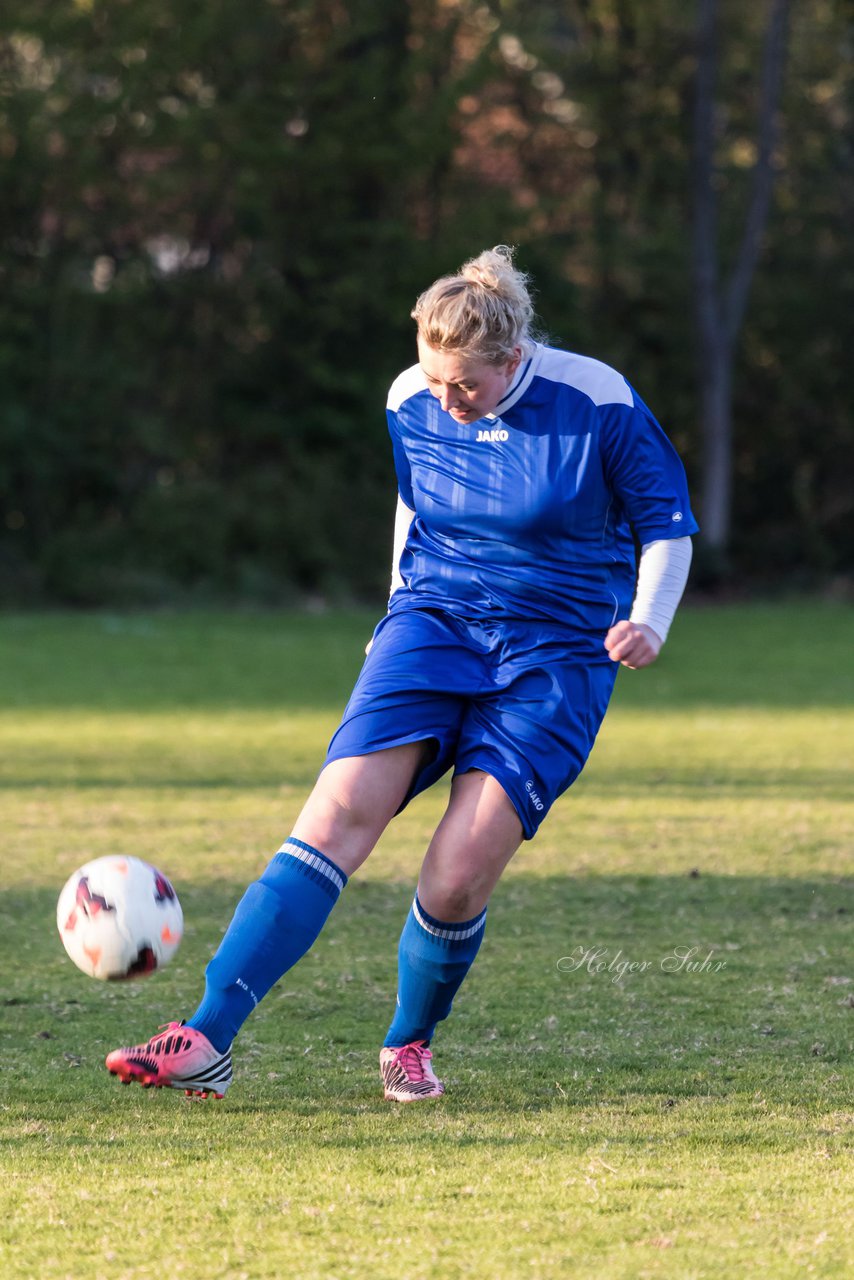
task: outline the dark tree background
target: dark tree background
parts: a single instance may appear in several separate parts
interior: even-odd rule
[[[218,597],[271,603],[316,593],[378,600],[387,582],[394,486],[383,412],[387,384],[415,355],[409,308],[424,285],[490,244],[511,241],[536,281],[542,324],[555,340],[619,366],[653,407],[685,456],[695,496],[713,513],[720,494],[702,442],[709,334],[698,328],[697,229],[721,283],[734,276],[763,162],[770,192],[739,330],[732,336],[725,517],[697,570],[742,580],[817,582],[854,574],[854,437],[851,375],[854,21],[841,0],[803,0],[790,6],[770,149],[763,141],[762,56],[776,2],[655,0],[204,0],[22,0],[0,18],[0,602],[127,604]],[[713,232],[705,231],[698,199],[698,87],[706,108],[704,191],[714,202]],[[717,31],[714,93],[703,100],[700,19],[712,13]]]

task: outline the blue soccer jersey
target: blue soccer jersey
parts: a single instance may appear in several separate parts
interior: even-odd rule
[[[538,344],[496,411],[474,423],[457,423],[429,391],[420,365],[413,366],[398,377],[390,390],[387,413],[401,498],[415,513],[399,567],[404,586],[393,595],[390,608],[441,607],[465,618],[549,619],[588,631],[604,630],[630,610],[636,570],[633,532],[641,544],[696,533],[682,463],[658,422],[622,376],[600,361]]]

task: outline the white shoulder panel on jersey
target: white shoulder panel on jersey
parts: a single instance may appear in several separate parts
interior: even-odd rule
[[[426,389],[426,381],[420,364],[416,364],[401,373],[394,381],[389,391],[387,403],[387,409],[397,411],[402,403],[420,391]]]
[[[537,370],[538,376],[573,387],[590,398],[598,406],[609,404],[620,404],[632,407],[634,402],[631,390],[624,377],[611,367],[593,358],[544,346],[541,350],[541,357]]]

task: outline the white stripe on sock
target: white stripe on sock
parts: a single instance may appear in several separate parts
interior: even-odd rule
[[[343,890],[345,882],[340,872],[327,860],[321,857],[315,852],[311,852],[292,842],[289,837],[280,848],[279,853],[286,853],[298,859],[308,866],[320,872],[336,886],[339,892]]]
[[[472,924],[465,928],[451,924],[444,927],[438,927],[425,919],[421,912],[417,899],[413,899],[412,909],[418,924],[432,936],[448,940],[463,941],[471,937],[483,927],[486,911],[486,907]]]

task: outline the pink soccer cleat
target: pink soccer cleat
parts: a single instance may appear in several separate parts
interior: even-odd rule
[[[145,1044],[116,1049],[106,1057],[106,1068],[125,1085],[135,1081],[145,1088],[156,1087],[183,1089],[187,1095],[222,1098],[231,1083],[233,1075],[230,1050],[221,1055],[202,1033],[179,1022],[170,1022]]]
[[[444,1085],[434,1074],[431,1063],[432,1055],[425,1041],[418,1041],[399,1047],[384,1047],[380,1054],[380,1067],[384,1088],[384,1099],[406,1102],[441,1096],[444,1092]]]

